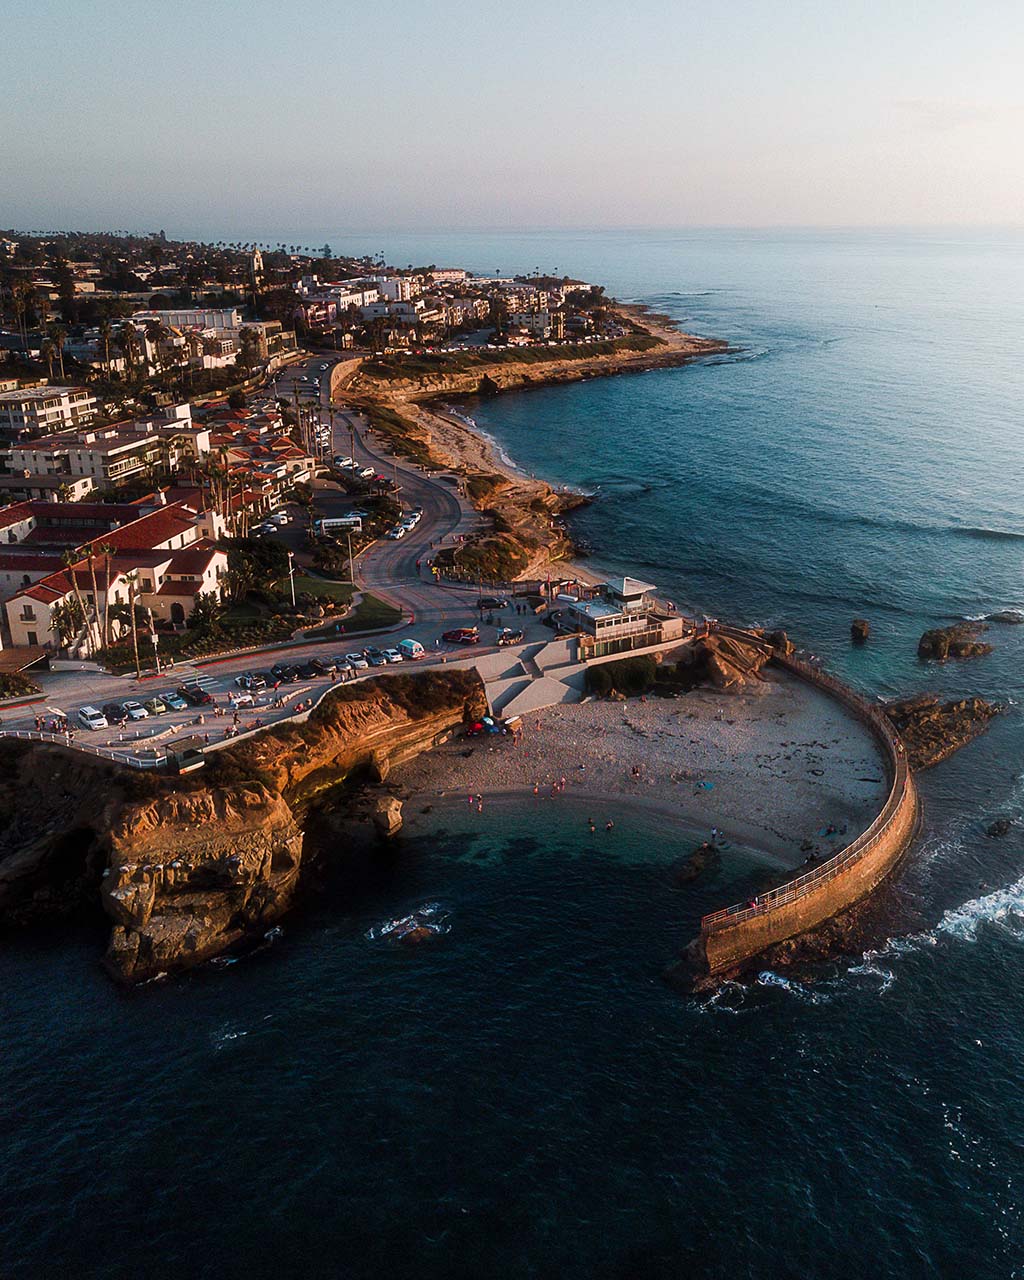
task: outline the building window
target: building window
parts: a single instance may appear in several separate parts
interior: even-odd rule
[[[33,631],[29,631],[27,634],[27,643],[31,646],[38,646],[38,638],[37,633]]]
[[[21,621],[35,621],[36,619],[33,607],[28,605],[23,605],[20,617]]]

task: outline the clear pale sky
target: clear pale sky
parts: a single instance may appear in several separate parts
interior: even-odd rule
[[[127,7],[112,0],[0,0],[0,227],[167,230],[168,234],[220,237],[299,236],[321,227],[369,228],[1020,224],[1024,219],[1024,6],[1020,3],[877,0],[692,3],[687,0],[475,0],[308,1],[304,0],[144,0]]]

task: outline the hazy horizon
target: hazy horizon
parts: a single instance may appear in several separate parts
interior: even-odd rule
[[[1020,77],[1024,10],[1003,2],[898,7],[870,0],[831,12],[804,0],[781,9],[741,0],[725,10],[642,0],[628,12],[603,0],[550,8],[534,0],[509,8],[486,0],[467,10],[443,3],[430,8],[402,0],[374,10],[301,1],[284,9],[265,0],[208,7],[193,0],[132,16],[130,24],[100,0],[10,0],[0,61],[11,94],[0,151],[7,189],[0,203],[0,225],[22,229],[158,229],[191,238],[279,238],[279,227],[353,226],[351,235],[446,230],[910,229],[1020,226],[1024,204],[1024,171],[1018,141],[1024,106]]]

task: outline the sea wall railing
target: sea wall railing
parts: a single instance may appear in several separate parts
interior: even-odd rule
[[[892,785],[882,809],[867,829],[847,846],[825,862],[776,888],[759,895],[753,901],[724,908],[702,918],[701,933],[713,932],[757,917],[806,896],[841,875],[884,840],[893,825],[902,815],[909,789],[910,772],[904,747],[891,723],[882,711],[841,682],[812,664],[794,656],[775,651],[771,660],[804,680],[831,694],[846,705],[873,733],[883,749],[892,777]],[[717,628],[738,638],[759,639],[733,628]]]
[[[0,736],[26,740],[45,742],[106,759],[138,769],[148,769],[164,767],[166,761],[164,756],[143,757],[105,747],[97,746],[72,740],[68,734],[50,733],[44,731],[3,729]]]

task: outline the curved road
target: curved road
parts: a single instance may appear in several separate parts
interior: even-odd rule
[[[423,516],[416,528],[400,540],[375,543],[356,562],[361,588],[387,599],[412,615],[411,620],[392,629],[383,645],[407,634],[419,639],[428,651],[427,664],[493,652],[493,638],[485,629],[483,645],[463,648],[439,641],[442,630],[477,624],[476,589],[438,585],[429,573],[425,563],[442,541],[480,526],[480,515],[459,496],[454,482],[423,473],[416,465],[392,458],[367,441],[370,433],[358,414],[335,406],[334,452],[348,454],[355,436],[356,458],[399,480],[403,505],[422,508]],[[42,674],[43,698],[32,705],[2,710],[3,729],[32,730],[36,714],[47,716],[59,710],[73,719],[79,707],[135,699],[140,701],[201,675],[205,686],[222,705],[238,674],[267,669],[277,661],[298,662],[363,647],[368,638],[340,635],[336,639],[218,660],[212,666],[198,667],[183,662],[159,677],[117,676],[83,667]],[[140,721],[123,733],[116,728],[91,732],[76,725],[78,742],[94,746],[109,746],[122,750],[136,740],[141,747],[152,733],[160,733],[160,742],[194,725],[199,709],[193,708]],[[321,376],[323,419],[328,418],[330,369],[339,357],[322,355],[290,367],[278,377],[278,394],[290,400],[302,374]],[[243,725],[257,715],[267,724],[289,715],[289,710],[270,711],[270,695],[263,694],[254,709],[239,709]],[[527,640],[550,639],[550,632],[532,618],[515,620],[527,633]],[[294,699],[322,690],[327,682],[321,679],[289,686]],[[203,729],[214,743],[222,738],[226,722],[206,715]],[[397,665],[364,673],[376,676],[407,669]],[[141,641],[144,662],[151,660],[151,651],[144,637]],[[510,664],[519,650],[509,650]]]

